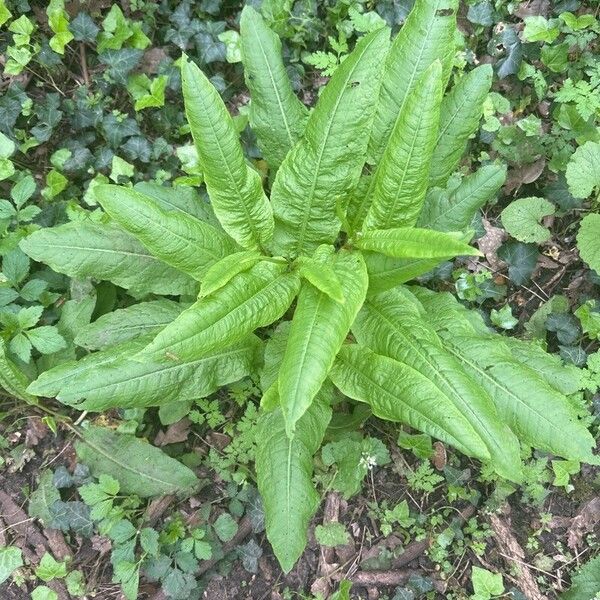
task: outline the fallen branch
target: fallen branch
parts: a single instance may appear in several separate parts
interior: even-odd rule
[[[513,534],[508,517],[504,520],[498,515],[491,515],[489,519],[496,543],[505,561],[515,572],[518,585],[525,596],[530,600],[548,600],[548,598],[541,593],[534,577],[525,561],[525,553]]]

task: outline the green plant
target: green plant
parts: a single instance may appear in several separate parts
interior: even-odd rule
[[[313,462],[331,417],[333,385],[350,399],[368,404],[375,416],[419,429],[492,466],[498,474],[517,483],[522,479],[519,441],[570,460],[593,461],[594,440],[563,392],[569,377],[541,348],[492,333],[477,313],[468,311],[449,294],[402,285],[459,255],[479,256],[469,244],[473,214],[497,191],[506,173],[502,165],[484,165],[494,185],[484,185],[476,172],[451,191],[446,187],[478,125],[491,81],[491,67],[481,66],[460,79],[444,97],[454,57],[456,0],[419,1],[390,47],[387,28],[366,34],[335,71],[311,113],[293,94],[280,54],[279,41],[252,8],[245,8],[241,22],[243,64],[252,99],[248,117],[271,173],[264,186],[259,173],[247,163],[233,122],[219,94],[200,69],[184,56],[181,65],[185,109],[211,204],[204,204],[186,188],[173,189],[145,183],[130,187],[95,185],[92,196],[105,211],[78,215],[72,222],[34,232],[20,244],[26,254],[65,275],[112,281],[138,300],[135,327],[129,327],[132,308],[118,309],[95,323],[99,343],[116,337],[119,342],[42,373],[28,388],[30,395],[54,397],[70,407],[97,412],[112,408],[144,407],[197,399],[254,372],[264,349],[264,365],[260,372],[262,411],[257,427],[256,472],[265,508],[267,535],[284,570],[289,571],[305,547],[307,526],[320,501],[312,482]],[[193,488],[195,479],[191,471],[134,437],[92,428],[78,451],[95,475],[109,471],[124,490],[144,496]],[[105,44],[117,43],[121,19],[115,17],[115,28],[104,20]],[[279,322],[265,346],[255,331]],[[155,300],[155,295],[180,296],[181,303]],[[11,377],[14,366],[7,357],[3,366]],[[423,473],[426,487],[433,485],[428,473]],[[119,465],[122,455],[134,464]]]

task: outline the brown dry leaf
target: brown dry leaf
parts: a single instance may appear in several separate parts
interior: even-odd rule
[[[480,238],[477,242],[479,249],[485,256],[490,266],[494,270],[499,270],[503,262],[497,257],[497,250],[507,238],[508,236],[504,229],[493,226],[487,219],[483,218],[482,221],[483,226],[486,232],[484,236]]]
[[[50,431],[46,424],[39,418],[35,417],[30,417],[28,422],[25,441],[25,445],[29,448],[37,445],[48,433]]]
[[[158,73],[160,64],[164,59],[168,58],[168,56],[164,49],[160,47],[154,47],[149,49],[144,54],[140,66],[141,72],[148,74],[154,74]]]
[[[550,6],[550,0],[529,0],[521,3],[515,12],[515,15],[522,19],[531,16],[546,16],[549,14]]]
[[[578,513],[573,519],[572,523],[567,532],[568,545],[571,549],[575,549],[582,544],[584,533],[591,532],[600,520],[600,497],[596,497],[583,504]]]
[[[166,431],[160,431],[155,438],[155,444],[158,446],[164,446],[170,444],[182,442],[187,440],[190,430],[190,419],[184,418],[168,427]]]
[[[216,448],[217,450],[221,451],[227,446],[231,443],[231,437],[225,434],[217,432],[210,432],[206,437],[207,443],[212,447]]]
[[[447,461],[447,455],[445,447],[443,443],[439,441],[435,441],[433,445],[434,450],[433,463],[435,468],[440,471],[444,469],[446,465]]]
[[[532,163],[515,168],[510,170],[504,188],[506,195],[510,195],[514,191],[519,189],[523,185],[535,182],[541,175],[545,167],[546,161],[544,157],[542,157]]]

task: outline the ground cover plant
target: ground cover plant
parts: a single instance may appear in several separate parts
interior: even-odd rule
[[[489,44],[508,53],[496,62],[496,76],[529,80],[540,104],[551,88],[558,122],[547,141],[534,139],[542,123],[533,113],[509,123],[510,102],[491,89],[495,71],[490,62],[467,70],[456,54],[470,55],[456,25],[465,16],[477,31],[507,7],[483,2],[464,7],[452,0],[416,1],[393,36],[383,16],[360,4],[327,12],[338,36],[327,38],[332,51],[294,52],[288,41],[307,46],[304,29],[285,28],[274,3],[240,10],[238,31],[201,26],[185,3],[165,35],[187,51],[192,30],[197,45],[236,65],[249,91],[248,108],[234,118],[222,98],[223,80],[209,74],[210,56],[178,52],[154,78],[131,72],[150,43],[151,31],[113,6],[99,28],[86,12],[71,16],[62,2],[51,2],[45,13],[53,36],[39,44],[32,21],[4,10],[12,37],[5,72],[16,77],[35,59],[62,53],[71,41],[79,41],[84,62],[87,43],[94,41],[109,82],[125,85],[136,113],[152,109],[177,127],[177,152],[162,135],[151,147],[134,119],[117,110],[104,117],[98,99],[75,94],[63,108],[58,97],[47,97],[33,139],[23,130],[3,133],[4,202],[2,348],[0,384],[13,397],[44,415],[42,426],[77,437],[75,466],[44,471],[30,500],[29,515],[69,536],[90,537],[94,531],[109,539],[112,578],[128,599],[140,595],[140,574],[172,598],[199,596],[209,584],[198,579],[235,548],[247,571],[256,572],[263,549],[254,541],[234,544],[263,529],[283,573],[291,573],[311,539],[311,525],[324,493],[334,490],[324,509],[358,495],[370,476],[373,498],[365,507],[384,537],[408,531],[450,580],[456,572],[452,560],[468,551],[482,561],[469,572],[474,598],[508,594],[502,575],[483,567],[486,533],[468,515],[451,522],[451,511],[425,517],[404,501],[378,501],[373,471],[390,463],[424,505],[443,483],[447,501],[480,502],[461,461],[475,459],[480,484],[494,484],[486,505],[492,511],[518,492],[534,506],[544,502],[550,482],[572,493],[572,478],[597,464],[594,394],[598,388],[600,324],[596,294],[599,249],[597,216],[585,201],[600,190],[593,166],[599,162],[594,60],[586,54],[599,29],[594,14],[564,6],[557,17],[524,16],[523,46],[543,43],[541,50],[522,48],[505,26]],[[573,313],[567,296],[545,294],[517,337],[505,335],[519,324],[506,300],[507,284],[527,286],[542,258],[536,246],[547,243],[546,263],[559,258],[552,218],[578,208],[585,215],[580,224],[564,223],[588,268],[586,290]],[[107,148],[96,156],[73,140],[52,154],[40,205],[32,203],[37,182],[13,159],[49,136],[63,115],[59,107],[78,113],[81,129],[100,127],[109,144],[132,163]],[[194,502],[206,484],[197,453],[182,451],[193,425],[211,432],[206,464],[223,483],[229,509],[214,516],[211,497],[193,519],[170,514],[160,527],[147,518],[148,498],[167,497]],[[45,553],[33,575],[75,596],[85,594],[84,573]],[[540,165],[560,174],[542,190],[533,188],[495,212],[501,231],[487,220],[500,191],[535,184]],[[296,94],[299,60],[330,77],[305,105]],[[351,542],[337,516],[313,530],[320,547],[339,550]],[[395,598],[442,592],[441,581],[420,583],[414,577],[389,581]],[[406,544],[393,543],[368,559],[381,578]],[[2,550],[3,580],[23,567],[23,553],[14,544]],[[55,202],[94,160],[81,201]],[[571,597],[598,590],[590,566],[574,576]],[[150,177],[137,177],[133,163],[167,156],[164,170],[152,165]],[[336,578],[324,570],[312,593],[327,597]],[[523,593],[540,593],[529,571],[515,578]],[[369,426],[398,438],[394,456]],[[176,154],[184,174],[171,182],[168,164]],[[528,539],[528,549],[536,550],[550,517]],[[580,62],[563,78],[571,48],[579,48]],[[158,423],[168,429],[150,445],[143,439]],[[498,545],[513,540],[491,519]],[[333,597],[350,597],[350,581],[342,580]],[[54,588],[38,584],[33,597],[54,597]],[[159,14],[149,5],[135,6],[150,21]],[[492,278],[499,261],[508,265],[508,276]],[[11,462],[27,461],[23,447],[11,455]],[[173,81],[172,110],[164,94]]]

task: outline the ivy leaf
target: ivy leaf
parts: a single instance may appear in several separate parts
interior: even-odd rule
[[[470,5],[467,14],[467,19],[472,23],[488,27],[494,25],[495,21],[495,15],[492,3],[488,0],[484,0],[475,4]]]
[[[32,591],[31,596],[31,600],[58,600],[58,594],[47,586],[38,586]]]
[[[544,45],[541,52],[541,59],[543,63],[547,68],[556,73],[563,73],[567,68],[569,51],[571,46],[569,42],[564,42],[560,44],[548,45]]]
[[[600,143],[588,141],[577,149],[571,158],[567,166],[566,175],[568,186],[573,196],[577,198],[586,198],[590,196],[594,190],[600,190]]]
[[[491,39],[488,45],[488,51],[493,55],[498,54],[498,46],[502,47],[504,55],[498,61],[496,66],[498,77],[502,79],[510,75],[518,73],[521,64],[523,52],[520,39],[513,26],[506,26],[500,34]]]
[[[550,239],[551,235],[549,230],[538,223],[544,217],[554,214],[555,210],[554,205],[543,198],[533,197],[529,197],[516,200],[512,202],[502,211],[501,216],[502,223],[507,232],[516,239],[522,242],[541,243]]]
[[[36,489],[29,498],[28,513],[30,517],[40,519],[44,525],[48,525],[52,519],[52,514],[50,511],[50,507],[55,501],[60,500],[60,494],[53,481],[53,474],[51,470],[47,469],[42,474]]]
[[[48,16],[48,23],[50,28],[54,34],[49,41],[49,45],[53,50],[59,54],[64,55],[65,47],[74,37],[68,26],[69,24],[68,16],[64,8],[64,0],[51,0],[49,4],[46,12]]]
[[[535,244],[529,244],[513,241],[508,241],[498,249],[497,254],[499,258],[508,263],[508,273],[510,281],[518,286],[523,285],[529,281],[536,266],[540,254]]]
[[[512,311],[510,305],[507,304],[498,310],[494,309],[491,310],[490,318],[493,324],[498,327],[505,330],[510,330],[515,328],[518,323],[518,319],[513,316]]]
[[[330,547],[342,546],[348,543],[349,539],[349,535],[344,526],[344,525],[338,522],[331,522],[324,525],[318,525],[315,529],[315,536],[318,543],[323,546]]]
[[[85,42],[94,42],[100,29],[95,23],[88,13],[83,12],[79,12],[75,18],[69,23],[69,28],[73,35],[76,41]]]
[[[577,243],[581,258],[595,271],[600,275],[600,214],[588,214],[581,222],[580,228],[577,237]]]
[[[13,546],[9,546],[0,549],[0,584],[7,580],[14,571],[22,566],[23,566],[22,551],[17,547]]]
[[[64,532],[72,531],[85,537],[91,537],[93,532],[94,524],[90,517],[90,512],[89,507],[82,502],[75,501],[73,502],[65,502],[58,500],[49,508],[52,515],[52,522],[48,525],[52,528],[59,529]]]
[[[50,553],[46,552],[43,556],[38,567],[34,570],[37,577],[46,582],[50,581],[57,578],[64,578],[67,574],[66,563],[65,561],[61,562],[56,561]]]
[[[474,566],[472,570],[472,581],[474,590],[480,600],[486,600],[492,597],[499,596],[504,593],[504,587],[502,575],[490,572],[491,571]]]
[[[591,339],[600,339],[600,304],[593,300],[590,300],[581,305],[574,313],[576,317],[580,320],[583,332]]]
[[[110,49],[100,53],[97,58],[100,62],[108,67],[106,73],[107,77],[117,84],[126,85],[127,81],[127,76],[131,70],[139,64],[143,55],[143,50],[132,48],[122,48],[120,49]]]
[[[557,38],[560,32],[557,20],[548,20],[544,17],[540,15],[526,17],[523,35],[524,39],[530,42],[539,41],[551,43]]]

